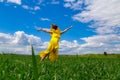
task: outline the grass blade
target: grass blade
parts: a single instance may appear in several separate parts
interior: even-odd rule
[[[36,60],[34,52],[34,49],[32,45],[31,46],[32,52],[32,56],[33,68],[33,72],[35,80],[39,79],[38,78],[38,72]]]

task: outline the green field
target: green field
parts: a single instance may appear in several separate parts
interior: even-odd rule
[[[102,54],[91,54],[91,55],[67,56],[59,56],[59,58],[58,62],[51,62],[48,60],[43,61],[45,62],[40,62],[40,60],[39,56],[36,56],[37,65],[38,71],[38,80],[120,80],[120,55],[108,55],[106,56]],[[32,56],[17,55],[9,54],[0,54],[0,80],[34,80],[33,66],[32,63]]]

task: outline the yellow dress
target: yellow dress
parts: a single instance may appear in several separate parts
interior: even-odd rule
[[[57,61],[58,57],[58,51],[59,45],[60,33],[60,29],[59,28],[55,30],[54,29],[50,29],[52,33],[49,35],[51,35],[51,39],[47,49],[44,51],[40,51],[40,53],[39,53],[41,58],[46,54],[47,54],[49,55],[45,58],[48,58],[52,61]]]

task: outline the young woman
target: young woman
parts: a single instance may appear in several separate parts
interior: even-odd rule
[[[71,26],[67,28],[63,31],[60,31],[59,27],[55,24],[52,24],[50,30],[48,30],[41,28],[37,28],[37,31],[41,31],[49,33],[51,35],[51,39],[49,43],[48,48],[44,51],[40,51],[40,55],[41,59],[42,62],[45,58],[50,57],[48,58],[52,61],[57,61],[58,57],[58,51],[59,45],[59,41],[61,34],[65,33],[66,32],[71,28],[73,27]]]

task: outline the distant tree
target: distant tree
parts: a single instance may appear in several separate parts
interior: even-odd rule
[[[77,53],[76,56],[77,58],[79,55],[79,53]]]
[[[107,56],[107,52],[104,52],[104,55]]]

